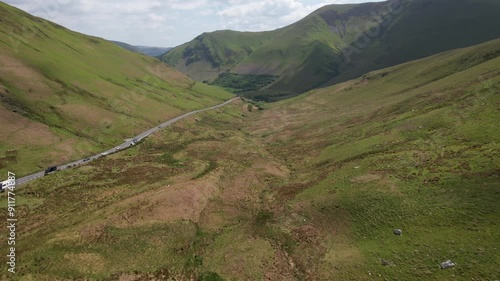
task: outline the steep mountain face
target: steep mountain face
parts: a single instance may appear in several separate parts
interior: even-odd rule
[[[161,57],[162,60],[169,64],[174,66],[191,77],[199,81],[206,80],[212,80],[216,78],[218,74],[229,70],[253,53],[257,49],[264,44],[267,40],[271,38],[272,32],[266,32],[257,33],[247,32],[239,32],[227,30],[201,34],[191,41],[173,49]]]
[[[460,0],[456,1],[446,0],[435,1],[425,0],[416,0],[404,2],[385,18],[381,25],[379,30],[366,31],[347,47],[342,50],[345,61],[340,67],[339,75],[333,78],[330,84],[341,82],[357,77],[369,71],[386,67],[421,58],[452,49],[470,46],[493,39],[500,38],[500,29],[492,27],[500,25],[500,2],[492,0]]]
[[[196,83],[180,72],[153,58],[125,50],[108,41],[74,32],[56,24],[33,16],[0,2],[0,118],[3,132],[0,137],[0,170],[2,174],[8,169],[15,170],[21,175],[107,148],[165,119],[195,108],[201,108],[218,103],[231,95],[200,83]]]
[[[279,75],[278,79],[272,84],[258,91],[246,94],[260,99],[273,100],[295,95],[327,83],[332,84],[357,77],[369,71],[386,67],[427,56],[455,48],[469,46],[500,37],[500,30],[492,27],[500,25],[500,2],[493,0],[443,0],[439,1],[421,0],[402,0],[385,2],[344,5],[328,5],[314,12],[298,22],[283,28],[267,32],[250,32],[220,31],[202,34],[193,40],[175,48],[160,58],[194,79],[212,81],[223,72],[258,75],[263,74]]]

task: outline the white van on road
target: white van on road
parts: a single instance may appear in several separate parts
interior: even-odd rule
[[[8,187],[8,183],[11,181],[8,180],[3,181],[1,182],[1,186],[0,188],[1,188],[0,192],[4,192],[7,187]]]

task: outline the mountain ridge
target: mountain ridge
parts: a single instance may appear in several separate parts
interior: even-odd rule
[[[272,31],[256,32],[220,31],[202,34],[191,41],[176,47],[161,57],[163,61],[198,81],[213,82],[218,75],[224,72],[257,75],[263,74],[280,76],[274,83],[256,92],[246,93],[247,96],[270,101],[296,95],[325,84],[330,85],[360,76],[366,72],[425,57],[448,50],[477,44],[500,37],[500,31],[490,27],[500,25],[499,1],[487,0],[474,1],[470,0],[443,0],[438,2],[426,0],[402,0],[370,3],[337,5],[333,4],[322,7],[295,23]],[[440,23],[444,28],[436,29],[432,27]]]

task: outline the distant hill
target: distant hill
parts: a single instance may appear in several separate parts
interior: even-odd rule
[[[166,54],[166,53],[173,48],[169,47],[160,47],[140,46],[136,46],[128,44],[123,42],[110,40],[110,42],[112,42],[116,44],[121,47],[131,51],[147,55],[153,57],[158,57],[158,56]]]
[[[178,71],[151,57],[127,51],[106,40],[71,31],[61,26],[34,16],[0,2],[0,117],[2,128],[0,136],[0,174],[14,169],[21,176],[30,172],[38,171],[51,165],[63,163],[71,159],[77,159],[121,142],[126,138],[153,126],[166,119],[196,108],[203,108],[229,98],[230,94],[194,81]]]
[[[136,52],[137,53],[141,53],[139,49],[135,46],[122,42],[118,41],[108,40],[111,42],[121,47],[130,51]]]
[[[153,57],[157,57],[166,53],[173,48],[171,47],[159,47],[141,46],[133,46],[136,48],[142,53]]]
[[[228,72],[238,74],[263,75],[279,75],[276,81],[260,90],[247,93],[247,95],[266,100],[274,100],[293,96],[327,83],[332,84],[358,77],[366,72],[429,56],[450,49],[469,46],[500,37],[500,29],[493,27],[500,26],[500,1],[492,0],[403,0],[399,1],[341,5],[329,5],[319,9],[298,22],[276,30],[264,32],[240,32],[227,30],[201,34],[191,41],[175,48],[160,58],[194,79],[201,81],[212,82],[222,73]]]

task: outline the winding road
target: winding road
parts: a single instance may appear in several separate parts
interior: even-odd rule
[[[155,127],[143,132],[136,136],[132,138],[128,139],[123,143],[111,149],[105,151],[101,153],[91,156],[69,163],[58,166],[55,172],[84,164],[94,160],[105,156],[128,148],[136,144],[143,139],[147,137],[151,134],[178,121],[187,117],[194,114],[213,109],[219,108],[240,98],[236,97],[225,102],[214,106],[202,109],[189,112],[182,115],[169,120]],[[46,171],[39,172],[16,179],[16,185],[20,185],[44,176]]]

